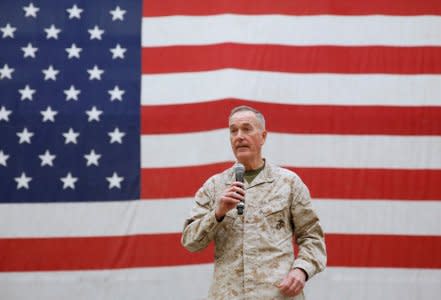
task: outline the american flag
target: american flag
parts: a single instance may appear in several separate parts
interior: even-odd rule
[[[307,299],[436,299],[441,293],[441,4],[440,0],[374,0],[356,3],[339,0],[255,0],[234,0],[56,1],[2,0],[0,10],[0,299],[200,299],[206,296],[212,270],[213,248],[191,255],[179,243],[181,228],[192,204],[192,196],[207,177],[232,165],[234,158],[229,147],[227,121],[230,109],[242,103],[260,109],[266,117],[269,134],[263,155],[270,161],[296,171],[309,187],[324,228],[329,255],[329,268],[306,284]]]

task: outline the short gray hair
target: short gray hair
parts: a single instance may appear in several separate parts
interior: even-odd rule
[[[249,106],[243,105],[239,106],[238,106],[232,109],[229,116],[229,120],[231,120],[231,117],[236,113],[242,111],[250,111],[254,113],[263,130],[265,130],[265,119],[262,113],[259,111]]]

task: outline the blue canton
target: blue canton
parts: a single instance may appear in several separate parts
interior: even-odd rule
[[[0,202],[58,202],[124,200],[140,199],[140,139],[141,19],[142,15],[141,1],[115,1],[105,0],[83,1],[31,1],[1,0],[0,5]]]

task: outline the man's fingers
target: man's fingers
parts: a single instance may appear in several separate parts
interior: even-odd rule
[[[278,289],[279,287],[281,293],[286,296],[295,296],[299,294],[302,290],[304,286],[303,282],[297,278],[293,276],[286,276],[283,280],[278,286]]]
[[[294,296],[298,295],[301,291],[302,290],[301,286],[296,284],[291,284],[293,285],[287,286],[285,287],[280,289],[280,291],[283,295],[288,296]]]
[[[293,284],[291,286],[289,293],[290,296],[294,296],[298,294],[303,288],[303,284],[298,280],[294,279]]]
[[[229,197],[230,197],[237,200],[242,201],[244,200],[244,196],[239,193],[239,192],[234,191],[229,193]]]
[[[235,205],[240,202],[240,200],[234,197],[232,194],[228,193],[229,194],[225,195],[221,198],[221,202],[223,205],[227,205],[230,206]]]
[[[229,190],[237,193],[242,196],[246,195],[245,194],[245,190],[241,187],[237,186],[232,185],[234,186],[231,186]]]
[[[283,294],[286,294],[289,290],[291,286],[292,282],[292,278],[289,277],[285,277],[282,282],[278,286],[280,290]]]
[[[303,289],[303,285],[301,284],[299,284],[295,286],[292,296],[295,296],[299,294]]]
[[[219,201],[218,205],[216,209],[216,216],[220,218],[220,217],[224,216],[227,212],[235,208],[240,201],[244,201],[245,199],[244,194],[245,196],[245,192],[243,188],[243,183],[238,182],[234,182],[230,187],[225,190]]]
[[[232,183],[232,186],[236,186],[242,188],[243,190],[244,186],[244,183],[242,182],[236,181]]]

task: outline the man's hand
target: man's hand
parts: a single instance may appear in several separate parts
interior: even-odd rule
[[[225,190],[220,199],[216,208],[215,212],[216,220],[221,221],[227,212],[236,207],[239,202],[244,200],[245,190],[242,188],[244,187],[242,182],[233,182],[231,186]]]
[[[296,268],[296,269],[291,270],[283,280],[278,286],[278,289],[279,287],[281,293],[286,296],[295,296],[299,294],[303,289],[305,285],[306,278],[306,274],[300,269]]]

